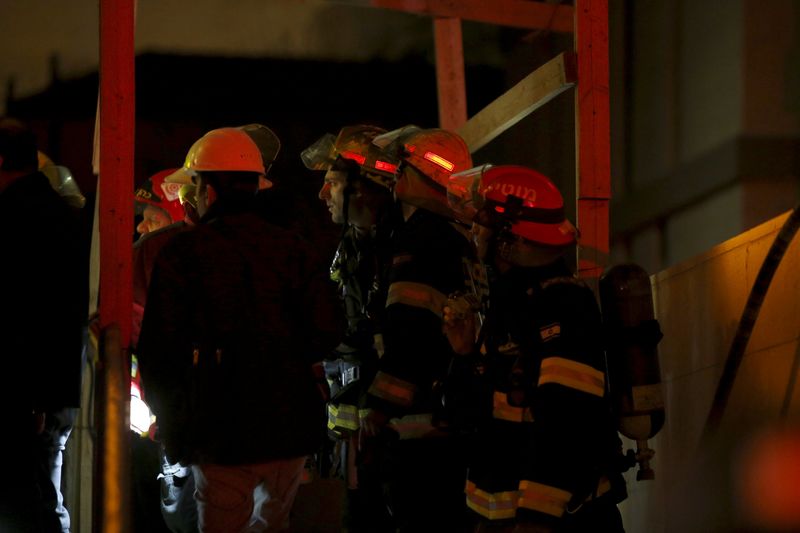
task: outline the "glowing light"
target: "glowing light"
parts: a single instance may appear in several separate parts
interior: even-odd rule
[[[137,384],[132,382],[130,392],[130,429],[140,434],[147,434],[152,421],[152,414],[148,406],[141,398],[141,391]]]
[[[495,209],[495,211],[499,213],[503,213],[505,212],[505,208],[501,206],[496,206]]]
[[[355,161],[360,165],[364,164],[366,160],[366,157],[360,154],[350,151],[343,151],[339,153],[343,158]]]
[[[428,151],[423,155],[424,159],[428,160],[441,167],[448,171],[452,171],[455,166],[452,162],[433,152]]]
[[[375,163],[376,170],[380,170],[391,173],[393,174],[397,172],[397,165],[392,164],[384,161],[377,160]]]

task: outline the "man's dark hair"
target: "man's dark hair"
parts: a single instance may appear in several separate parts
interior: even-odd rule
[[[258,189],[259,174],[255,172],[240,172],[201,172],[202,176],[208,184],[212,186],[220,198],[232,199],[237,198],[249,198],[254,197]]]
[[[0,118],[0,157],[2,157],[2,170],[13,171],[34,172],[38,167],[38,159],[36,137],[32,130],[20,121],[12,118]]]

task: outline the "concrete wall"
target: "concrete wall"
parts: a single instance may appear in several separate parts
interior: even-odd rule
[[[659,348],[667,418],[665,426],[650,443],[657,452],[653,464],[657,476],[655,481],[637,482],[632,471],[626,474],[630,496],[622,506],[627,532],[634,533],[741,531],[755,525],[747,516],[753,505],[743,490],[742,455],[760,430],[785,424],[792,428],[800,422],[800,393],[795,386],[800,364],[800,235],[794,239],[776,273],[759,315],[719,430],[713,438],[701,445],[700,439],[727,354],[754,280],[770,247],[787,216],[782,215],[715,247],[704,253],[652,276],[656,313],[665,334]],[[789,478],[791,489],[798,504],[797,479]],[[788,468],[785,476],[793,476]]]

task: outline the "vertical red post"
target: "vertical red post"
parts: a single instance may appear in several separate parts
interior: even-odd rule
[[[467,122],[466,95],[461,20],[457,18],[434,18],[434,37],[436,53],[436,69],[440,127],[447,130],[455,131]]]
[[[100,303],[100,328],[118,323],[123,340],[131,338],[132,280],[133,190],[135,110],[134,77],[134,0],[101,0],[100,7],[100,177],[99,181],[101,258]]]
[[[609,203],[611,195],[610,184],[610,142],[608,0],[575,0],[575,43],[578,67],[578,80],[576,93],[576,134],[577,222],[582,234],[578,254],[578,268],[581,278],[598,279],[609,260]]]
[[[103,384],[101,394],[105,401],[101,405],[101,465],[99,474],[102,523],[99,528],[108,533],[123,533],[130,530],[129,514],[127,416],[130,374],[127,363],[127,350],[131,336],[132,292],[133,172],[135,113],[134,62],[134,22],[135,0],[100,0],[100,98],[99,171],[100,297],[99,312],[101,330],[104,336],[100,377]]]

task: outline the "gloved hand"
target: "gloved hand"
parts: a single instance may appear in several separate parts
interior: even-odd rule
[[[443,310],[443,316],[442,329],[454,352],[460,355],[466,355],[472,352],[475,348],[477,330],[475,316],[477,305],[473,296],[456,293],[449,296]]]

